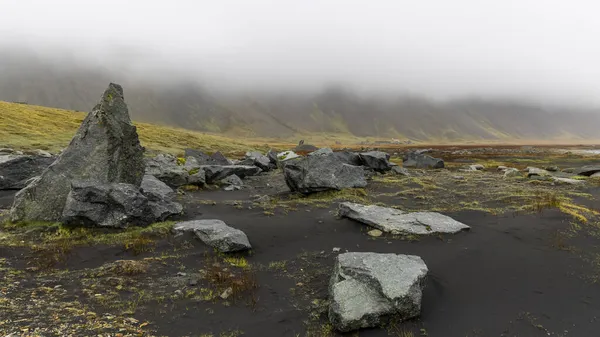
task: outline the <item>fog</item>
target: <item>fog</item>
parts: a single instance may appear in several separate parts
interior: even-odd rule
[[[29,48],[43,58],[60,57],[67,66],[83,65],[150,77],[170,79],[185,77],[219,90],[318,90],[332,83],[342,84],[363,92],[412,93],[439,99],[455,98],[459,96],[516,97],[570,104],[600,104],[600,22],[597,18],[600,6],[593,1],[553,1],[548,0],[490,1],[485,0],[421,1],[382,0],[372,1],[212,0],[208,1],[174,0],[170,1],[62,0],[0,0],[0,48]]]

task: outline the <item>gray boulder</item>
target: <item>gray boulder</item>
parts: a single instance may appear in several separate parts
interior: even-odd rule
[[[55,158],[50,157],[30,156],[7,156],[7,160],[0,162],[0,190],[15,190],[24,188],[32,178],[38,176],[48,167],[54,162]]]
[[[147,175],[151,175],[173,188],[177,188],[186,185],[196,185],[201,186],[205,184],[205,174],[194,157],[187,157],[185,165],[178,165],[177,158],[170,155],[161,154],[147,161],[145,172]]]
[[[364,168],[345,164],[339,161],[335,155],[331,154],[314,157],[308,157],[288,162],[283,168],[285,180],[287,185],[291,191],[298,192],[305,194],[330,190],[340,190],[346,188],[359,188],[366,187],[367,183]]]
[[[278,153],[273,150],[274,149],[270,149],[267,153],[267,157],[268,157],[272,165],[272,166],[277,167],[278,163],[277,154]]]
[[[391,170],[392,166],[389,161],[390,156],[387,153],[379,151],[371,151],[369,152],[360,153],[359,156],[364,166],[372,169],[378,172],[383,172]]]
[[[393,166],[391,170],[392,172],[393,173],[397,175],[407,176],[407,177],[412,175],[410,173],[406,168],[398,166]]]
[[[568,178],[552,177],[555,183],[560,184],[572,185],[576,185],[585,184],[585,181],[583,180],[574,179]]]
[[[218,151],[211,155],[209,155],[199,150],[191,149],[184,149],[185,153],[185,157],[194,157],[197,161],[199,165],[230,165],[231,163],[223,154]]]
[[[315,156],[328,155],[333,153],[332,149],[327,147],[325,148],[321,148],[315,151],[308,154],[310,156]]]
[[[234,174],[232,175],[227,177],[219,181],[220,186],[221,185],[230,186],[236,186],[240,187],[243,186],[243,180],[236,175]]]
[[[343,163],[350,165],[357,166],[361,166],[363,163],[361,159],[359,154],[353,152],[347,151],[337,151],[339,152],[334,152],[334,155]]]
[[[548,171],[541,169],[533,167],[528,167],[527,173],[527,177],[530,178],[535,177],[533,176],[546,177],[550,176],[550,174]]]
[[[383,325],[392,317],[405,320],[419,316],[421,311],[422,294],[428,269],[423,260],[419,256],[407,255],[351,252],[341,254],[336,257],[329,288],[331,302],[329,309],[329,319],[334,328],[342,332],[347,332],[363,328],[376,327]]]
[[[504,170],[504,174],[503,176],[504,178],[523,177],[523,175],[518,169],[514,168],[506,168],[508,169]]]
[[[11,221],[33,220],[46,221],[57,221],[61,219],[64,207],[71,189],[71,182],[75,180],[95,180],[101,183],[125,183],[139,187],[144,174],[143,148],[140,144],[135,126],[131,122],[121,86],[111,83],[102,96],[101,100],[85,118],[69,145],[47,169],[43,171],[39,179],[36,179],[16,195],[10,214]]]
[[[174,225],[173,230],[176,234],[181,234],[187,232],[192,232],[206,244],[224,253],[247,250],[252,248],[246,235],[243,231],[231,227],[221,220],[212,219],[210,220],[197,220],[182,222]]]
[[[600,165],[588,165],[574,170],[573,173],[576,175],[587,176],[591,176],[596,173],[600,172]]]
[[[174,198],[176,194],[174,190],[166,184],[155,177],[147,174],[144,177],[141,184],[142,193],[148,197],[155,197],[165,199],[169,199]]]
[[[408,213],[396,209],[373,205],[364,205],[348,202],[344,202],[339,205],[338,215],[352,219],[391,234],[416,234],[421,235],[443,233],[456,233],[462,230],[470,229],[470,227],[449,217],[439,213],[433,212],[418,212]]]
[[[181,205],[167,201],[154,194],[151,195],[152,201],[142,193],[139,187],[130,184],[120,183],[101,183],[97,181],[73,181],[62,215],[62,222],[67,225],[74,226],[89,226],[125,228],[131,225],[136,226],[145,226],[158,221],[164,221],[168,216],[180,213],[182,209]]]
[[[403,159],[403,167],[428,168],[437,169],[444,168],[444,161],[438,158],[434,158],[428,155],[424,154],[424,152],[414,151],[416,152],[411,152],[405,155]]]
[[[307,153],[313,152],[318,150],[318,147],[315,146],[310,144],[299,144],[294,150],[294,152]]]
[[[205,172],[206,182],[210,184],[216,183],[221,180],[235,174],[242,179],[249,176],[254,176],[258,174],[263,171],[261,169],[255,166],[239,165],[227,165],[223,166],[215,165],[211,165],[207,166],[201,166],[202,170]]]
[[[259,167],[262,171],[267,172],[271,170],[273,166],[270,159],[266,156],[259,152],[246,152],[246,159],[239,164]]]

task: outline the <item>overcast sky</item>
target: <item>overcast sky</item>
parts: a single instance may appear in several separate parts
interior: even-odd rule
[[[565,100],[578,103],[600,103],[600,5],[597,1],[511,0],[410,0],[372,0],[368,1],[336,0],[172,0],[168,1],[100,0],[0,0],[0,40],[34,45],[40,53],[49,48],[73,52],[82,57],[109,67],[124,64],[149,73],[154,69],[174,67],[184,69],[206,83],[238,87],[317,88],[327,83],[340,81],[367,90],[406,91],[443,98],[461,95],[512,95]]]

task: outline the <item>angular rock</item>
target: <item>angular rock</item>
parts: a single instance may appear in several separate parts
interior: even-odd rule
[[[342,332],[347,332],[363,328],[377,327],[387,323],[388,319],[393,317],[404,320],[419,316],[421,311],[422,292],[428,271],[427,267],[422,259],[418,256],[408,255],[351,252],[338,255],[335,260],[333,273],[330,282],[329,290],[331,302],[329,309],[329,319],[334,328]]]
[[[507,168],[504,172],[504,173],[503,177],[506,178],[519,177],[523,177],[523,175],[518,169],[514,168]]]
[[[30,220],[51,221],[61,220],[64,207],[71,188],[71,182],[75,180],[95,180],[101,183],[126,183],[139,187],[144,174],[143,148],[140,144],[135,126],[131,122],[121,86],[111,83],[108,88],[103,94],[101,100],[85,118],[68,147],[58,156],[57,160],[44,171],[39,178],[17,193],[10,215],[12,221]]]
[[[591,175],[590,174],[590,178],[593,178],[600,177],[600,172],[597,172]]]
[[[473,171],[485,170],[484,169],[485,167],[483,165],[479,164],[473,164],[475,165],[470,165],[469,168]]]
[[[146,166],[145,173],[153,176],[173,188],[177,188],[186,185],[196,185],[201,186],[205,184],[205,174],[194,157],[187,157],[185,165],[177,165],[177,158],[169,155],[159,154],[159,155],[147,161]]]
[[[238,164],[256,166],[260,168],[262,171],[266,172],[270,171],[273,167],[271,164],[271,160],[266,156],[259,152],[247,152],[246,155],[246,160]]]
[[[383,172],[391,170],[392,166],[389,161],[390,156],[387,153],[379,151],[371,151],[369,152],[360,153],[359,156],[364,166],[372,169],[378,172]]]
[[[600,172],[600,165],[587,165],[576,169],[572,172],[576,175],[586,176],[590,176],[596,173]]]
[[[353,152],[347,151],[337,151],[339,152],[334,152],[334,155],[343,163],[350,165],[356,166],[360,166],[363,164],[359,154]]]
[[[403,167],[397,166],[393,166],[391,170],[394,174],[406,176],[411,176],[410,172],[405,168]]]
[[[223,154],[218,151],[211,155],[209,155],[199,150],[191,149],[184,149],[185,153],[185,157],[194,157],[197,161],[199,165],[231,165],[231,163]]]
[[[438,158],[434,158],[428,155],[426,155],[422,152],[414,151],[416,152],[411,152],[406,155],[403,159],[403,167],[428,168],[437,169],[444,168],[444,161]]]
[[[527,174],[528,172],[527,177],[530,178],[534,176],[546,177],[551,175],[550,174],[548,171],[541,169],[533,167],[528,167]]]
[[[181,205],[174,203],[168,203],[152,194],[152,201],[141,192],[139,187],[130,184],[118,183],[103,183],[87,180],[85,181],[73,181],[62,215],[62,222],[67,225],[74,226],[89,226],[125,228],[131,225],[138,226],[145,226],[158,221],[164,221],[168,216],[180,213],[182,209]]]
[[[50,157],[30,156],[7,156],[6,161],[0,161],[0,190],[4,190],[21,189],[27,186],[28,182],[33,178],[40,175],[42,172],[54,162],[55,158]]]
[[[294,150],[294,152],[299,153],[307,154],[318,150],[318,147],[308,144],[299,144]]]
[[[506,166],[498,166],[497,169],[499,171],[504,171],[508,169],[508,167]]]
[[[233,175],[227,177],[219,181],[219,184],[229,186],[236,186],[240,187],[244,185],[242,180],[237,175],[233,174]]]
[[[267,157],[268,157],[272,165],[274,165],[274,167],[277,167],[278,161],[277,157],[277,153],[272,149],[270,149],[267,153]]]
[[[173,198],[176,194],[174,190],[166,184],[155,177],[151,175],[144,175],[141,185],[142,193],[149,198],[154,198],[169,199]]]
[[[277,154],[278,162],[286,162],[286,161],[301,157],[301,156],[292,151],[285,151]]]
[[[346,188],[359,188],[366,187],[367,183],[364,168],[345,164],[339,161],[335,155],[331,154],[314,157],[308,157],[288,162],[283,168],[285,180],[287,185],[291,191],[306,194],[330,190],[340,190]]]
[[[545,170],[549,172],[555,172],[559,171],[559,168],[556,166],[549,166],[545,167]]]
[[[217,182],[234,174],[243,179],[244,178],[249,176],[253,176],[258,174],[263,171],[256,166],[236,165],[228,165],[224,166],[212,165],[207,166],[203,166],[201,167],[205,174],[206,179],[206,183],[212,184]]]
[[[339,205],[338,215],[355,220],[388,233],[395,234],[417,234],[421,235],[443,233],[456,233],[462,230],[470,229],[470,227],[449,217],[439,213],[433,212],[416,212],[408,213],[396,209],[373,205],[364,205],[348,202],[344,202]]]
[[[251,246],[245,233],[242,231],[231,227],[221,220],[212,219],[210,220],[197,220],[182,222],[174,225],[173,230],[176,234],[181,234],[185,232],[192,232],[206,244],[224,253],[251,249]]]
[[[328,155],[333,153],[332,149],[330,148],[321,148],[317,150],[308,154],[309,156],[313,156]]]

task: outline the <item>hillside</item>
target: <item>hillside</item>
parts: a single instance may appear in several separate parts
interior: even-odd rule
[[[544,109],[530,103],[501,100],[461,99],[452,101],[438,102],[415,96],[361,96],[340,88],[333,87],[316,94],[240,94],[230,93],[226,95],[214,93],[192,81],[183,79],[149,80],[134,76],[126,71],[113,71],[81,65],[75,62],[59,62],[36,57],[32,54],[0,51],[0,100],[33,104],[87,112],[95,103],[106,84],[110,81],[123,84],[133,120],[239,137],[261,137],[280,138],[295,142],[298,138],[313,135],[327,135],[329,141],[338,139],[354,141],[363,137],[408,139],[424,142],[516,142],[528,140],[561,141],[573,142],[600,138],[597,134],[597,127],[600,123],[600,111],[585,111],[573,108]]]
[[[57,152],[68,144],[86,115],[85,113],[31,105],[5,102],[0,101],[0,147],[12,147],[20,149],[43,149]],[[180,155],[186,147],[200,149],[208,152],[221,151],[229,155],[240,155],[252,149],[268,150],[263,139],[235,139],[181,129],[145,123],[135,122],[142,145],[151,151],[167,152]]]

